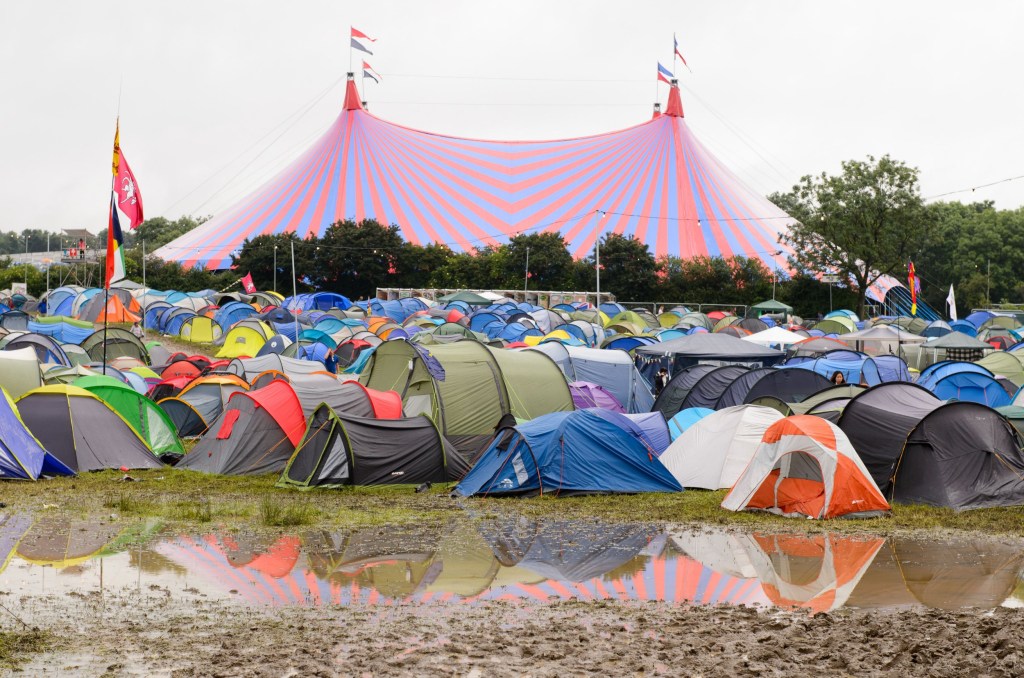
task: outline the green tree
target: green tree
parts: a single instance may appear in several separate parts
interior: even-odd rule
[[[354,299],[362,299],[375,295],[377,287],[393,287],[397,279],[399,259],[406,245],[396,225],[384,226],[374,220],[355,221],[346,220],[337,222],[328,228],[318,243],[319,250],[313,251],[314,261],[311,277],[319,288],[344,294]]]
[[[501,272],[507,288],[518,289],[526,283],[529,289],[550,290],[562,290],[571,286],[571,276],[573,260],[567,249],[567,245],[560,233],[534,233],[518,235],[512,238],[507,247],[507,256],[503,263],[505,269]],[[529,279],[525,280],[527,269],[526,265],[527,249],[529,253]]]
[[[918,186],[918,170],[886,156],[877,160],[869,155],[867,161],[845,161],[840,175],[805,176],[788,194],[775,194],[768,197],[797,220],[784,238],[796,253],[792,260],[794,267],[807,272],[829,272],[852,277],[856,282],[858,290],[857,309],[863,316],[866,291],[881,275],[899,273],[927,234],[927,217]]]
[[[404,288],[425,288],[431,286],[431,277],[457,255],[450,248],[443,244],[431,244],[424,246],[406,243],[399,253],[398,257],[396,286]]]
[[[614,293],[619,301],[654,301],[658,278],[659,266],[646,244],[632,236],[626,237],[610,232],[603,237],[600,248],[601,290]],[[594,255],[585,260],[590,271],[594,273],[595,261]]]

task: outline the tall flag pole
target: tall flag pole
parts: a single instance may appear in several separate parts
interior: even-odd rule
[[[911,315],[916,317],[917,311],[917,297],[920,287],[913,262],[908,262],[908,281],[912,300]]]
[[[142,199],[134,175],[121,151],[119,143],[119,116],[116,124],[112,160],[112,181],[108,219],[104,290],[104,332],[103,373],[106,374],[106,343],[109,318],[109,291],[111,284],[125,278],[124,242],[121,226],[122,220],[126,221],[131,229],[137,228],[144,220]]]

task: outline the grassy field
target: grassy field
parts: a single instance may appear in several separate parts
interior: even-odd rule
[[[429,523],[462,515],[472,518],[509,515],[561,519],[600,519],[612,522],[654,522],[693,525],[710,525],[774,531],[832,531],[883,535],[919,531],[971,531],[995,535],[1024,536],[1024,508],[988,509],[957,513],[951,510],[920,506],[895,506],[890,517],[862,520],[800,520],[759,513],[732,513],[718,507],[725,492],[692,491],[676,494],[657,494],[561,497],[454,499],[448,496],[449,487],[437,486],[418,494],[409,486],[298,491],[273,487],[278,476],[226,477],[169,469],[131,472],[135,481],[122,481],[122,472],[106,471],[30,483],[11,482],[0,485],[0,498],[11,510],[54,511],[82,517],[95,516],[126,518],[147,517],[182,526],[214,524],[249,529],[302,526],[355,527],[371,525]]]

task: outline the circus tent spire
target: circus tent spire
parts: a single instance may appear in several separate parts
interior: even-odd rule
[[[675,117],[684,117],[684,113],[678,86],[678,81],[672,78],[667,106],[663,115]]]
[[[354,79],[354,73],[350,72],[347,75],[346,94],[343,108],[347,111],[354,110],[359,110],[363,108],[359,94]]]

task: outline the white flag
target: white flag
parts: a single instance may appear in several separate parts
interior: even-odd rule
[[[957,320],[957,312],[954,291],[953,285],[951,284],[948,295],[946,299],[946,302],[949,308],[949,313],[952,320]]]

